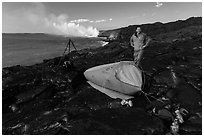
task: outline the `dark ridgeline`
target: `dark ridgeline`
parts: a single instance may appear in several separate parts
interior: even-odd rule
[[[105,36],[109,38],[110,43],[105,46],[94,49],[86,49],[78,51],[74,51],[63,57],[58,57],[43,61],[42,63],[30,66],[16,66],[4,68],[2,72],[3,77],[2,88],[2,109],[3,114],[2,119],[2,133],[6,134],[99,134],[103,135],[118,134],[168,134],[172,120],[169,114],[156,116],[151,114],[153,109],[159,110],[163,108],[164,104],[151,98],[152,103],[149,103],[146,97],[142,94],[135,95],[133,102],[134,106],[131,108],[119,105],[121,100],[117,99],[112,99],[88,85],[83,73],[88,68],[99,65],[124,60],[133,60],[133,50],[129,44],[129,39],[138,25],[134,25],[114,30],[104,31],[99,36]],[[166,106],[168,103],[172,108],[172,112],[178,104],[189,111],[190,113],[184,117],[184,123],[179,125],[179,134],[201,134],[202,132],[202,75],[202,17],[196,17],[185,20],[167,23],[142,24],[141,26],[145,33],[149,34],[153,39],[149,47],[145,48],[141,66],[144,69],[145,79],[144,91],[156,98],[169,97],[170,101],[164,101]]]
[[[200,30],[202,25],[202,18],[200,17],[192,17],[186,20],[179,20],[174,22],[164,23],[158,22],[151,24],[133,25],[131,25],[127,27],[111,30],[105,31],[101,31],[99,35],[99,37],[108,37],[112,34],[115,35],[115,38],[120,40],[129,42],[129,40],[132,35],[135,31],[138,26],[140,26],[144,32],[151,36],[153,38],[154,38],[159,35],[163,35],[166,33],[168,33],[184,29],[184,31],[190,29],[194,26],[196,28],[191,30]],[[176,36],[171,36],[174,37]],[[195,33],[196,35],[196,32]]]

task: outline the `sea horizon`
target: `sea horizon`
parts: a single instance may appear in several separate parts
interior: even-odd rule
[[[68,41],[71,39],[75,45],[76,49],[79,50],[86,48],[93,48],[103,46],[103,43],[101,38],[97,37],[84,37],[70,36],[53,34],[43,33],[2,33],[2,67],[8,67],[18,65],[34,65],[34,64],[43,62],[44,59],[49,59],[60,56],[62,55],[64,51]],[[74,50],[73,46],[70,50]]]

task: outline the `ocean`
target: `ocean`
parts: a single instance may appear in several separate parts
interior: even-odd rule
[[[68,37],[57,35],[46,34],[40,33],[25,33],[9,34],[3,33],[2,36],[2,67],[7,67],[17,65],[32,65],[37,63],[41,63],[44,59],[50,59],[62,55],[64,51],[69,40],[70,39],[72,40],[77,50],[79,50],[87,48],[96,48],[104,45],[104,43],[101,38],[97,38],[77,37]],[[71,45],[71,50],[75,50],[74,49]]]

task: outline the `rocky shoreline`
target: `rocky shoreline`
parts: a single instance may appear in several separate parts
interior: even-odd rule
[[[133,100],[134,107],[122,106],[119,99],[113,99],[94,89],[87,83],[83,73],[87,69],[99,65],[116,62],[124,60],[133,60],[133,50],[130,46],[127,38],[123,38],[124,30],[119,32],[120,37],[106,45],[102,47],[94,49],[86,49],[77,51],[73,51],[63,57],[58,57],[51,59],[45,60],[41,63],[30,66],[16,66],[3,68],[2,75],[2,133],[6,135],[11,134],[47,134],[51,135],[56,134],[86,135],[93,134],[107,135],[118,134],[124,135],[147,134],[172,134],[170,129],[176,108],[185,108],[189,113],[183,117],[184,122],[179,124],[179,129],[178,134],[202,134],[202,38],[202,26],[196,24],[167,32],[154,35],[149,47],[146,48],[140,65],[144,71],[145,83],[142,90],[152,96],[147,98],[144,94],[137,94]],[[154,111],[162,112],[165,108],[170,115],[163,115]],[[162,99],[162,103],[156,99]],[[171,107],[166,109],[167,105]]]

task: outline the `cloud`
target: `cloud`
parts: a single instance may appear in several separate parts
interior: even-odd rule
[[[158,8],[162,6],[164,4],[160,2],[156,2],[156,5],[154,5]]]
[[[55,33],[67,35],[78,36],[94,37],[98,36],[99,32],[97,29],[91,26],[86,27],[82,25],[78,24],[81,22],[86,22],[89,20],[87,19],[83,19],[68,21],[68,16],[64,14],[62,14],[58,16],[56,16],[52,14],[52,15],[45,19],[47,26],[51,28],[55,31]]]
[[[89,23],[93,22],[87,19],[80,19],[72,21],[70,21],[68,14],[61,14],[57,16],[54,14],[50,14],[46,13],[46,8],[43,3],[38,3],[36,2],[32,3],[17,3],[17,7],[16,5],[15,9],[7,8],[9,5],[4,6],[2,22],[3,22],[2,29],[3,27],[3,32],[8,33],[35,33],[40,32],[57,34],[70,35],[77,36],[81,36],[96,37],[99,33],[99,31],[95,28],[91,26],[85,26],[78,23],[87,22],[91,22]]]
[[[107,22],[106,21],[105,19],[104,19],[100,20],[96,20],[95,23]]]
[[[114,19],[110,18],[108,19],[103,19],[94,21],[95,23],[99,23],[103,22],[112,21]]]
[[[78,23],[89,22],[93,22],[91,20],[87,19],[78,19],[76,20],[72,20],[69,22],[74,23]]]
[[[93,21],[95,20],[83,19],[72,20],[69,22],[74,23],[83,23],[87,22],[92,23],[99,23],[104,22],[111,21],[114,19],[110,18],[108,20],[104,19],[98,20]]]

